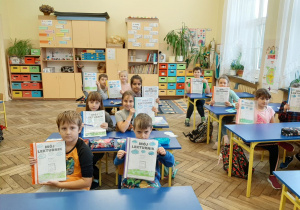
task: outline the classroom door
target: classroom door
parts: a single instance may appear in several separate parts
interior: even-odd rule
[[[42,73],[43,91],[44,98],[60,98],[59,89],[59,74],[57,73]]]
[[[74,73],[58,73],[59,75],[59,86],[60,98],[75,98],[75,78]]]
[[[73,37],[73,44],[74,48],[86,48],[90,47],[89,42],[89,26],[88,22],[90,21],[72,21]]]

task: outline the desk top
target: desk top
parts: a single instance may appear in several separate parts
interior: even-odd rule
[[[274,171],[273,173],[283,184],[287,186],[287,188],[291,190],[299,199],[300,195],[300,178],[299,180],[300,174],[300,170],[294,170],[292,171]]]
[[[120,107],[123,105],[121,104],[122,100],[120,99],[105,99],[107,100],[103,100],[103,106],[106,107]],[[86,105],[85,103],[81,103],[81,104],[76,105],[79,107],[85,107]],[[113,101],[113,104],[110,102]],[[114,103],[118,103],[119,104],[114,104]]]
[[[212,94],[211,93],[207,94],[203,94],[191,93],[186,93],[186,96],[190,98],[191,99],[204,99],[211,98],[212,96]],[[254,98],[254,95],[246,92],[236,92],[237,96],[240,98]]]
[[[178,209],[201,210],[202,208],[191,186],[183,186],[181,187],[168,187],[139,189],[120,189],[104,190],[82,191],[67,192],[47,193],[36,193],[14,194],[4,194],[0,195],[1,209],[20,209],[24,210],[39,209],[47,210],[54,209],[79,209],[98,210],[99,208],[108,209],[142,209],[146,210],[161,209]]]
[[[257,124],[241,124],[229,125],[225,125],[226,128],[235,134],[239,137],[245,142],[247,143],[256,142],[262,142],[277,141],[275,142],[284,141],[293,141],[300,140],[300,136],[285,136],[281,135],[281,128],[286,127],[300,127],[300,122],[287,122],[285,123],[279,123]]]
[[[186,96],[190,98],[191,99],[204,99],[211,98],[206,96],[208,94],[204,94],[192,93],[186,93]]]
[[[237,96],[240,98],[254,98],[254,95],[246,92],[236,92]]]
[[[153,125],[153,128],[169,128],[169,125]],[[112,115],[110,116],[113,122],[113,125],[116,126],[116,122],[115,115]],[[167,121],[165,116],[160,116],[158,117],[163,117],[163,118],[167,123]]]

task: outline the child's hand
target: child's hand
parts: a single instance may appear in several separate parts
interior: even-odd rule
[[[38,162],[37,161],[34,157],[30,156],[29,155],[29,160],[30,166],[34,165]]]
[[[238,111],[239,108],[239,103],[237,102],[235,106]]]
[[[156,103],[160,104],[160,99],[158,97],[156,100]]]
[[[100,89],[100,85],[99,81],[96,81],[96,84],[99,89]]]
[[[101,124],[100,127],[104,129],[107,129],[108,127],[108,123],[105,122]]]
[[[285,104],[284,107],[284,112],[287,112],[285,111],[290,110],[290,105],[289,104]]]
[[[123,150],[119,150],[117,153],[117,157],[118,159],[122,159],[126,153],[127,152]]]
[[[136,109],[132,108],[131,107],[129,115],[130,114],[132,117],[134,115],[135,111],[135,110]]]
[[[215,102],[216,101],[212,100],[210,102],[210,106],[214,106]]]
[[[188,79],[186,82],[186,84],[190,84],[191,79]]]
[[[153,112],[157,113],[158,111],[158,109],[157,108],[153,106],[152,109]]]
[[[207,83],[207,80],[205,79],[202,80],[203,83]]]
[[[106,92],[108,89],[108,87],[106,85],[105,88]]]
[[[123,96],[124,91],[122,90],[120,90],[120,94],[122,94]]]
[[[157,151],[158,154],[162,156],[165,156],[166,154],[166,152],[164,148],[163,147],[159,147]]]
[[[52,186],[59,187],[59,183],[60,185],[59,181],[49,181],[45,183],[42,183],[42,185],[47,185]]]
[[[224,105],[229,107],[233,105],[229,102],[227,101],[226,101],[225,103],[226,104]]]

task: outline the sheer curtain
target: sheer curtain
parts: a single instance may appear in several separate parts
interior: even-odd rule
[[[300,43],[299,39],[300,29],[300,0],[281,0],[279,10],[277,30],[276,40],[277,52],[277,57],[276,70],[275,81],[279,82],[279,88],[284,88],[289,87],[290,82],[295,79],[295,74],[300,74]]]
[[[241,63],[244,67],[243,79],[254,83],[256,80],[255,78],[256,72],[259,68],[259,63],[260,63],[263,41],[266,12],[268,0],[225,0],[223,15],[222,40],[221,59],[222,57],[220,72],[222,74],[229,74],[230,66],[233,60],[237,59],[239,54],[242,53]]]

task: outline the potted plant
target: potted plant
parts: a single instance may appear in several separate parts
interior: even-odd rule
[[[12,64],[16,64],[23,63],[25,55],[29,55],[32,47],[30,40],[18,40],[16,38],[12,46],[8,48],[7,52],[10,57],[10,61]]]
[[[39,7],[39,10],[45,14],[43,15],[49,15],[54,12],[54,8],[48,5],[43,5]]]
[[[177,56],[177,61],[180,62],[181,62],[187,59],[188,58],[188,54],[190,50],[191,42],[192,44],[191,37],[191,33],[188,27],[183,23],[181,29],[171,31],[165,36],[164,41],[166,41],[168,45],[167,49],[169,50],[170,45],[173,49],[173,53]]]
[[[209,64],[207,60],[207,56],[209,55],[209,52],[205,52],[207,51],[207,48],[204,46],[200,46],[200,49],[195,51],[194,56],[193,54],[193,58],[195,66],[199,66],[200,67],[206,69],[208,68]]]
[[[232,64],[231,62],[231,71],[230,75],[239,75],[237,76],[242,77],[243,73],[244,67],[240,62],[242,55],[242,54],[241,52],[236,60],[233,60]],[[233,73],[234,70],[234,73],[237,73],[235,74],[233,74]]]

